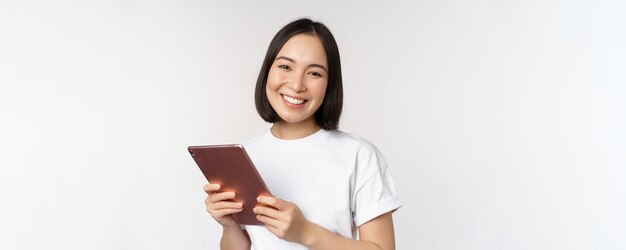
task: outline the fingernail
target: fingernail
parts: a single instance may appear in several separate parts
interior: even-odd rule
[[[240,208],[242,208],[243,207],[243,203],[239,203],[238,206]]]
[[[257,197],[257,201],[261,202],[259,201],[261,201],[261,197],[259,197],[261,196]]]

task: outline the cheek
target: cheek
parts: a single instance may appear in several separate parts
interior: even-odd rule
[[[315,96],[321,99],[323,99],[325,95],[327,87],[327,82],[325,82],[323,83],[317,84],[313,85],[313,86],[310,90]]]
[[[266,89],[269,90],[275,89],[276,82],[272,76],[270,75],[269,74],[267,80],[266,85]]]
[[[268,74],[267,83],[267,87],[273,89],[279,86],[283,80],[282,77],[281,73],[274,70],[270,70],[270,71]]]

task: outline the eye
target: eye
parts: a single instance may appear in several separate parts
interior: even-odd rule
[[[308,74],[316,78],[319,78],[323,76],[319,73],[314,71],[310,72]]]
[[[287,65],[278,65],[278,67],[284,70],[291,70],[291,68]]]

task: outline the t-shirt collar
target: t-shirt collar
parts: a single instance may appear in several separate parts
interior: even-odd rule
[[[305,149],[311,147],[315,145],[319,142],[326,138],[329,132],[321,128],[320,130],[306,137],[298,139],[288,140],[278,138],[271,133],[271,130],[269,130],[265,133],[263,137],[265,142],[270,146],[280,150],[300,150]]]

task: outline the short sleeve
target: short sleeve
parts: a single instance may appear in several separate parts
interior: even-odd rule
[[[357,154],[356,165],[356,174],[354,190],[352,194],[351,207],[354,225],[357,227],[387,212],[394,211],[402,206],[401,202],[396,193],[395,187],[386,161],[381,153],[372,144],[367,144],[360,148]]]

